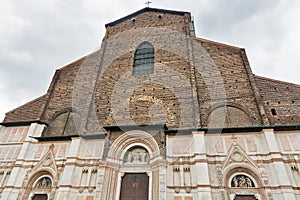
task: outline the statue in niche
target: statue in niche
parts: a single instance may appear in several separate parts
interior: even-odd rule
[[[133,148],[129,150],[125,156],[125,163],[133,163],[133,164],[148,163],[149,161],[149,154],[146,149],[145,149],[141,147],[135,147],[137,148]]]
[[[236,175],[236,177],[235,175],[231,181],[231,187],[247,188],[250,188],[255,187],[254,183],[248,176],[244,175]]]

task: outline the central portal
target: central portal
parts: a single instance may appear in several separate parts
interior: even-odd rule
[[[121,186],[121,191],[120,200],[148,200],[149,184],[149,178],[147,174],[145,173],[125,173],[125,174],[122,179]]]

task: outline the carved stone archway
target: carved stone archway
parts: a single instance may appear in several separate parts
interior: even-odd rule
[[[39,199],[38,196],[42,197],[41,198],[41,199],[45,199],[46,198],[47,200],[51,198],[53,194],[53,190],[54,186],[53,178],[50,173],[45,171],[41,171],[33,175],[30,179],[27,186],[23,199],[30,200]]]
[[[138,130],[127,132],[119,136],[113,143],[110,148],[108,153],[108,157],[106,158],[107,166],[105,170],[104,181],[103,189],[102,190],[101,199],[112,199],[116,200],[120,198],[121,186],[122,178],[127,174],[146,174],[149,179],[149,190],[148,199],[159,199],[159,182],[160,168],[163,167],[163,159],[160,154],[160,150],[158,145],[156,141],[149,133]]]
[[[232,167],[227,168],[224,180],[225,188],[225,189],[227,193],[227,198],[230,200],[235,200],[241,198],[246,198],[251,199],[261,200],[265,199],[265,193],[264,189],[263,182],[260,176],[252,170],[251,171],[250,166],[246,167],[239,167],[235,165],[234,166],[236,167],[230,166]]]

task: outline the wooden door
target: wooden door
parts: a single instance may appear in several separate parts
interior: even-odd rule
[[[236,195],[235,199],[233,200],[257,200],[254,195]]]
[[[35,194],[32,199],[33,200],[47,200],[48,198],[47,194]]]
[[[149,184],[149,179],[147,174],[145,173],[126,173],[122,179],[121,185],[121,189],[120,200],[148,200]]]

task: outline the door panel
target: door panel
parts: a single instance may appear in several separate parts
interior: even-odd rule
[[[149,179],[147,174],[145,173],[126,173],[122,179],[121,188],[120,200],[148,200],[149,183]]]

